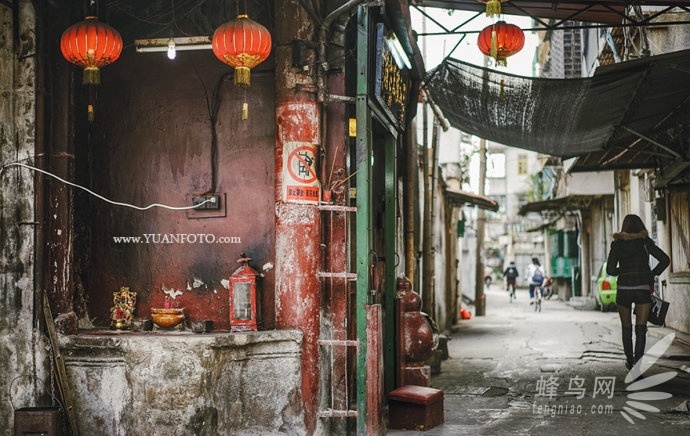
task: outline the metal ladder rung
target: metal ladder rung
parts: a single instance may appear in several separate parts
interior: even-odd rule
[[[339,272],[317,272],[317,278],[338,278],[353,281],[357,279],[357,273]]]
[[[318,209],[322,211],[326,211],[347,212],[357,212],[357,207],[350,206],[332,205],[324,204],[320,204],[319,206],[318,204]]]
[[[340,410],[326,409],[318,412],[318,416],[322,418],[357,418],[358,414],[357,410]]]
[[[360,349],[358,340],[338,340],[320,339],[316,342],[320,345],[325,346],[336,346],[355,347],[358,355]]]
[[[357,340],[344,340],[324,339],[320,339],[317,341],[319,345],[330,346],[351,346],[358,347],[359,345],[359,341]]]

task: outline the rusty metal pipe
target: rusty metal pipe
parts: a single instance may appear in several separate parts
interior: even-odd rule
[[[405,223],[405,275],[412,280],[416,277],[415,272],[415,222],[417,174],[417,167],[415,164],[417,160],[416,134],[411,133],[406,134],[406,156],[407,154],[405,189],[404,197],[406,202],[405,207],[406,218]],[[414,121],[410,123],[411,127],[407,129],[407,132],[416,132],[416,124]]]
[[[326,88],[324,79],[328,66],[326,59],[327,33],[330,26],[341,14],[349,12],[352,9],[367,1],[368,0],[351,0],[338,8],[325,17],[319,28],[318,43],[319,47],[318,51],[317,82],[317,101],[322,104],[325,100]]]

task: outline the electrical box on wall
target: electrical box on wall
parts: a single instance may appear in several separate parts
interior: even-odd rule
[[[195,210],[220,210],[220,195],[216,194],[207,194],[200,196],[192,196],[192,206],[195,206]]]
[[[226,195],[222,193],[202,194],[204,195],[189,193],[186,197],[186,204],[189,206],[197,206],[193,209],[187,209],[187,217],[191,219],[194,218],[207,218],[226,217]]]

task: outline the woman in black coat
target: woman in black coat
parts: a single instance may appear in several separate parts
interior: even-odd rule
[[[647,322],[651,305],[651,295],[654,277],[660,275],[669,265],[670,259],[649,237],[644,224],[639,216],[631,214],[626,216],[623,221],[620,234],[615,232],[608,257],[606,270],[607,274],[618,277],[616,303],[621,321],[623,346],[626,357],[626,367],[630,369],[641,359],[644,353],[646,344]],[[634,302],[635,308],[635,346],[633,354],[632,335],[632,306]],[[650,267],[650,256],[654,257],[658,263],[652,270]]]

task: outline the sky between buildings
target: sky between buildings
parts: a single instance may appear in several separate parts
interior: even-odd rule
[[[477,47],[477,41],[478,33],[469,33],[451,54],[451,52],[463,35],[420,36],[418,43],[424,59],[426,70],[428,71],[434,68],[447,56],[479,66],[484,65],[484,56]],[[534,65],[535,51],[538,44],[538,35],[534,32],[525,32],[525,46],[520,52],[508,58],[507,67],[494,67],[491,59],[488,66],[493,69],[514,74],[531,77],[536,75]],[[448,29],[453,29],[476,15],[476,12],[452,11],[436,8],[424,8],[425,12]],[[416,8],[411,8],[412,27],[417,33],[438,32],[443,31],[438,25],[425,17]],[[489,18],[483,13],[458,30],[465,31],[479,31],[497,21],[496,17]],[[500,19],[523,28],[529,28],[534,27],[531,18],[521,16],[503,15]]]
[[[424,11],[447,29],[453,29],[471,19],[459,31],[477,31],[477,33],[470,33],[458,44],[463,35],[456,34],[450,35],[419,36],[418,43],[425,63],[425,67],[428,72],[436,67],[447,56],[482,67],[485,61],[485,56],[480,51],[477,45],[478,31],[499,20],[497,17],[489,18],[483,12],[477,16],[477,12],[453,11],[436,8],[424,8]],[[524,76],[532,77],[537,76],[537,70],[535,66],[535,55],[539,40],[538,35],[534,32],[525,32],[525,46],[520,52],[508,58],[506,67],[496,67],[493,63],[493,59],[488,59],[487,66],[498,71]],[[443,32],[443,29],[420,13],[417,9],[411,8],[412,27],[418,33],[432,33]],[[469,174],[470,184],[464,188],[474,192],[478,192],[477,187],[479,176],[478,155],[470,149],[464,151],[471,155]],[[500,177],[505,175],[505,160],[501,162],[496,162],[491,159],[500,160],[504,155],[498,156],[488,156],[487,169],[487,177]],[[504,15],[499,19],[523,28],[529,28],[534,27],[531,18],[522,16]],[[473,142],[477,142],[479,138],[474,138]]]

